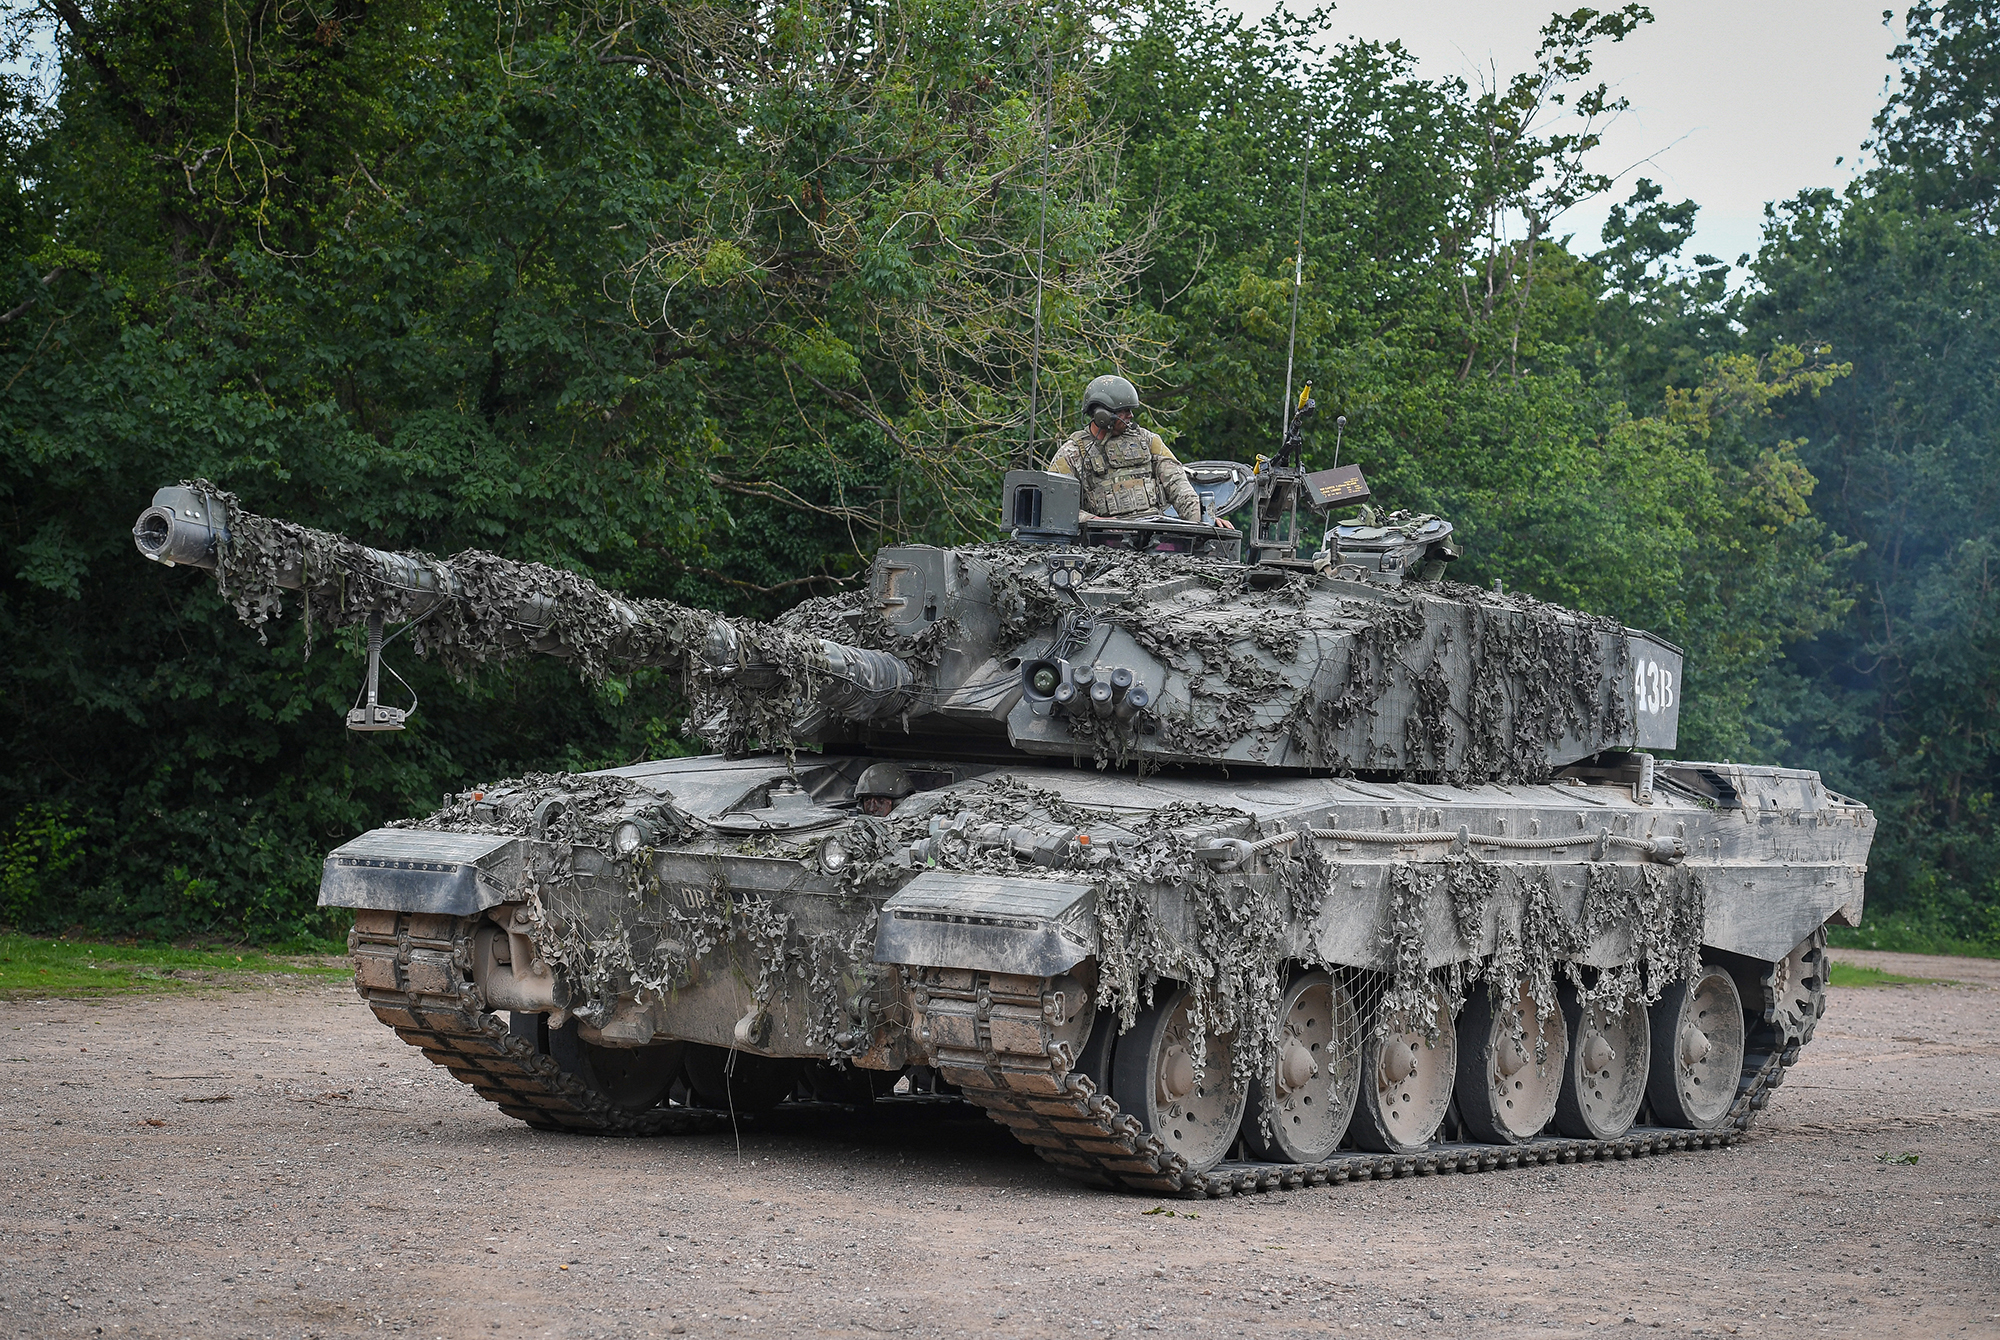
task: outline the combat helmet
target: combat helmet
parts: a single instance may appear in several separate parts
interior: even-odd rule
[[[861,772],[854,789],[855,800],[864,813],[884,817],[893,811],[897,803],[914,793],[915,787],[906,769],[896,762],[883,761],[872,764]]]
[[[1106,373],[1095,378],[1085,388],[1082,404],[1083,415],[1090,417],[1099,409],[1107,410],[1115,414],[1138,409],[1142,402],[1134,384],[1120,375]]]

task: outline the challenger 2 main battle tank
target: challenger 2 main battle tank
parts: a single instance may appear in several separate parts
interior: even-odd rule
[[[1859,920],[1873,815],[1807,771],[1655,759],[1677,743],[1681,654],[1658,637],[1523,596],[1449,582],[1449,523],[1374,510],[1322,526],[1327,507],[1368,496],[1355,469],[1315,473],[1265,459],[1191,464],[1205,516],[1112,522],[1079,517],[1076,480],[1023,470],[1006,478],[1002,542],[883,548],[862,592],[811,600],[770,624],[611,593],[570,572],[470,551],[442,561],[255,516],[203,481],[162,488],[134,530],[146,558],[211,570],[242,618],[259,625],[295,590],[312,626],[366,625],[370,661],[352,729],[401,727],[376,687],[383,628],[402,623],[414,648],[463,669],[530,652],[568,658],[583,677],[641,665],[678,671],[708,753],[577,775],[535,775],[462,790],[431,815],[364,833],[326,856],[320,903],[353,910],[356,986],[380,1020],[514,1118],[547,1130],[642,1135],[691,1130],[794,1102],[893,1103],[905,1092],[962,1094],[1071,1178],[1144,1193],[1205,1194],[1723,1144],[1743,1133],[1812,1032],[1826,1001],[1825,923]]]

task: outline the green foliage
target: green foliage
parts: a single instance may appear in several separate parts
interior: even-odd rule
[[[274,975],[305,980],[348,976],[352,969],[345,960],[298,957],[300,950],[324,955],[338,951],[334,944],[300,946],[287,958],[245,949],[190,949],[156,945],[96,943],[0,935],[0,1000],[44,998],[81,998],[129,994],[164,994],[260,984]]]
[[[1906,41],[1892,52],[1904,75],[1876,119],[1876,147],[1884,168],[1872,184],[1877,192],[1903,195],[1920,209],[1962,213],[1989,233],[1996,221],[1994,211],[2000,204],[2000,127],[1994,116],[1994,91],[2000,87],[2000,8],[1990,0],[1919,0],[1904,14]]]
[[[1950,910],[1921,905],[1869,911],[1861,928],[1829,927],[1829,943],[1835,947],[1933,955],[2000,958],[2000,937],[1990,929],[1990,907],[1981,909],[1985,931],[1969,936],[1960,929],[1961,922]]]
[[[337,937],[342,917],[311,907],[322,853],[353,834],[481,778],[633,761],[689,749],[674,688],[651,673],[582,688],[559,664],[523,664],[464,685],[388,652],[423,706],[403,736],[355,738],[337,727],[358,681],[357,642],[281,620],[253,644],[203,578],[136,562],[126,528],[156,486],[196,474],[223,481],[257,509],[397,548],[486,550],[564,564],[616,588],[760,615],[858,580],[878,543],[984,536],[998,474],[1068,432],[1084,380],[1114,366],[1134,378],[1181,456],[1247,458],[1276,444],[1303,214],[1295,373],[1322,405],[1308,452],[1362,464],[1383,501],[1451,517],[1468,550],[1454,576],[1520,588],[1657,631],[1685,646],[1684,753],[1812,764],[1884,815],[1870,904],[1968,943],[2000,943],[1993,741],[2000,733],[1995,593],[1991,114],[1999,49],[1986,0],[1947,0],[1912,10],[1903,84],[1877,124],[1878,170],[1842,198],[1812,192],[1777,209],[1747,287],[1716,257],[1683,258],[1697,208],[1640,179],[1590,251],[1562,233],[1567,208],[1610,185],[1585,164],[1618,100],[1592,78],[1593,51],[1641,33],[1643,6],[1554,15],[1530,69],[1483,87],[1421,77],[1399,44],[1323,43],[1324,12],[1246,24],[1207,0],[1024,7],[1015,0],[923,0],[899,7],[542,0],[501,9],[430,0],[267,13],[236,0],[10,8],[0,98],[0,611],[13,641],[0,673],[0,918],[153,936]]]
[[[266,649],[249,643],[201,576],[134,569],[124,517],[160,484],[198,474],[226,480],[267,509],[403,548],[485,547],[573,564],[614,585],[670,585],[711,490],[691,464],[712,435],[693,372],[660,352],[603,280],[678,189],[673,171],[648,146],[676,146],[680,109],[595,60],[544,13],[496,47],[490,15],[396,6],[258,26],[239,10],[139,11],[108,6],[60,34],[65,76],[34,145],[36,256],[77,236],[100,259],[47,285],[22,273],[30,312],[5,328],[4,482],[15,562],[0,598],[18,648],[0,679],[0,726],[23,764],[0,781],[0,807],[19,812],[42,796],[91,816],[88,867],[24,918],[158,936],[242,931],[264,938],[337,935],[342,917],[311,908],[321,853],[363,826],[430,805],[445,788],[530,767],[630,762],[671,699],[583,691],[553,664],[460,688],[426,667],[399,665],[425,703],[415,728],[392,746],[330,730],[357,682],[351,646],[312,646],[307,629],[280,625]]]
[[[1828,984],[1837,987],[1864,987],[1890,985],[1931,985],[1940,984],[1937,979],[1915,977],[1893,973],[1879,968],[1850,964],[1836,960],[1829,963]]]
[[[0,849],[0,924],[45,925],[64,906],[76,872],[84,862],[84,829],[69,826],[65,810],[39,802],[19,809]]]
[[[1753,337],[1829,344],[1853,362],[1853,376],[1783,410],[1782,430],[1801,441],[1800,462],[1824,483],[1813,500],[1825,524],[1854,543],[1852,610],[1838,626],[1788,655],[1781,697],[1788,694],[1797,760],[1824,769],[1831,784],[1869,800],[1882,820],[1870,870],[1871,922],[1855,936],[2000,946],[2000,834],[1995,830],[1994,795],[2000,783],[2000,593],[1994,564],[2000,537],[2000,405],[1992,370],[2000,363],[2000,314],[1990,296],[2000,284],[2000,243],[1992,228],[1991,110],[2000,91],[2000,33],[1991,4],[1954,3],[1913,7],[1901,83],[1876,123],[1878,167],[1846,193],[1808,192],[1772,210],[1743,315]]]

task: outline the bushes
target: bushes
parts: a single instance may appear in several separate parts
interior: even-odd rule
[[[38,802],[17,812],[0,851],[0,923],[35,929],[48,929],[65,914],[75,897],[78,876],[85,863],[85,828],[71,825],[66,809]]]

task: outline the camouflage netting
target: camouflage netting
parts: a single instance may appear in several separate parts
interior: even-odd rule
[[[952,551],[957,562],[983,566],[1001,625],[992,650],[1020,653],[1024,643],[1055,638],[1066,614],[1090,627],[1115,626],[1187,685],[1185,700],[1158,701],[1146,722],[1073,713],[1064,719],[1080,754],[1104,766],[1154,767],[1169,759],[1265,761],[1341,773],[1394,772],[1410,780],[1451,783],[1547,781],[1551,748],[1565,739],[1621,739],[1630,725],[1623,696],[1604,687],[1623,683],[1625,644],[1621,625],[1526,597],[1446,582],[1371,587],[1361,596],[1352,585],[1218,560],[1107,549],[1077,551],[990,544]],[[780,620],[784,627],[909,656],[912,648],[883,618],[870,593],[858,591],[808,602]],[[1076,566],[1093,601],[1087,610],[1057,592],[1047,574],[1060,564]],[[1410,704],[1400,723],[1376,719],[1404,699]]]
[[[760,1010],[800,1003],[811,1047],[833,1060],[869,1049],[876,915],[883,900],[923,868],[1087,882],[1094,886],[1100,1001],[1128,1029],[1165,981],[1189,986],[1194,1027],[1237,1037],[1235,1081],[1248,1084],[1273,1063],[1283,1036],[1277,1003],[1294,967],[1326,967],[1301,931],[1318,923],[1343,870],[1308,838],[1265,850],[1259,874],[1220,873],[1197,852],[1213,836],[1255,840],[1283,832],[1236,808],[1180,803],[1141,812],[1083,806],[1005,774],[914,798],[890,818],[859,817],[837,832],[851,858],[823,903],[822,929],[809,929],[770,898],[731,889],[721,858],[733,853],[811,862],[829,830],[716,840],[657,794],[620,777],[533,775],[451,798],[435,815],[402,826],[530,837],[549,800],[563,802],[534,855],[528,906],[536,946],[568,985],[571,1012],[600,1025],[622,997],[664,1003],[705,970],[738,973]],[[1667,984],[1697,971],[1705,889],[1691,868],[1594,862],[1578,920],[1560,910],[1544,867],[1455,855],[1391,866],[1381,972],[1361,983],[1381,1034],[1428,1017],[1435,988],[1455,1013],[1480,982],[1500,1000],[1524,988],[1538,1004],[1554,1009],[1558,981],[1575,986],[1585,1003],[1616,1011],[1635,998],[1651,1003]],[[637,813],[649,818],[664,845],[706,852],[712,860],[703,886],[661,883],[650,847],[621,860],[609,845],[614,826]],[[1443,894],[1464,954],[1479,946],[1488,920],[1497,928],[1495,952],[1434,971],[1423,907]],[[1629,933],[1631,966],[1597,971],[1576,964],[1603,932]],[[1023,864],[1007,836],[1021,831],[1064,839],[1064,856],[1053,866]]]
[[[1699,970],[1706,892],[1699,872],[1685,865],[1592,863],[1580,918],[1573,922],[1558,908],[1546,867],[1525,863],[1496,863],[1471,855],[1452,855],[1435,862],[1401,862],[1392,870],[1390,913],[1384,956],[1391,967],[1379,1025],[1386,1035],[1392,1019],[1428,1020],[1433,989],[1443,988],[1452,1013],[1461,1008],[1471,988],[1483,981],[1497,1004],[1525,989],[1540,1010],[1557,1009],[1557,977],[1576,988],[1583,1003],[1616,1014],[1636,999],[1650,1005],[1671,982],[1692,976]],[[1436,973],[1427,968],[1428,936],[1422,908],[1440,890],[1448,897],[1458,938],[1468,947],[1479,945],[1490,912],[1496,925],[1496,948],[1488,958],[1472,958]],[[1579,965],[1600,934],[1621,929],[1631,935],[1630,965],[1598,971]]]
[[[1088,882],[1096,886],[1095,915],[1099,945],[1099,1006],[1116,1012],[1127,1029],[1164,980],[1191,987],[1193,1025],[1213,1032],[1238,1034],[1237,1079],[1246,1084],[1276,1052],[1280,1037],[1277,1003],[1285,980],[1290,927],[1310,922],[1332,881],[1332,870],[1315,852],[1296,858],[1274,852],[1269,873],[1249,880],[1222,875],[1195,855],[1200,841],[1214,835],[1259,836],[1247,811],[1181,803],[1138,814],[1076,806],[1057,794],[1005,776],[921,798],[889,820],[860,820],[848,845],[856,857],[843,876],[844,888],[879,900],[907,880],[914,867],[908,855],[912,844],[924,843],[923,865],[943,869]],[[1096,833],[1094,842],[1077,845],[1065,865],[1048,868],[1021,865],[1008,846],[981,842],[981,830],[992,825]],[[1186,921],[1162,922],[1163,896],[1186,907]]]
[[[731,890],[718,862],[705,889],[663,885],[653,867],[650,850],[605,866],[605,881],[619,887],[623,895],[608,927],[602,888],[588,890],[574,883],[545,890],[544,917],[535,934],[537,945],[574,985],[571,1010],[587,1022],[601,1024],[621,996],[634,997],[640,1004],[671,1003],[677,991],[716,971],[733,974],[749,986],[756,1015],[799,1002],[807,1025],[806,1044],[832,1060],[866,1051],[876,905],[839,899],[830,907],[843,930],[810,932],[772,899]]]
[[[597,846],[608,854],[611,831],[617,823],[639,811],[667,824],[667,831],[677,840],[694,836],[699,831],[687,816],[626,778],[595,774],[531,773],[470,791],[444,795],[441,809],[421,819],[392,821],[387,827],[526,837],[541,836],[552,842]],[[551,800],[562,802],[542,834],[534,833],[536,813]]]
[[[567,1009],[588,1024],[602,1025],[623,996],[645,1005],[671,1000],[674,992],[720,966],[747,974],[759,1009],[791,1001],[796,990],[807,1006],[809,1042],[833,1058],[866,1050],[853,1031],[854,996],[871,981],[876,901],[837,898],[831,907],[846,932],[808,935],[773,901],[731,890],[719,858],[734,849],[770,855],[769,841],[706,844],[714,866],[704,887],[664,886],[654,868],[654,847],[619,858],[610,844],[616,825],[633,816],[648,819],[662,848],[700,845],[707,831],[667,800],[628,779],[601,775],[531,774],[452,796],[431,816],[390,826],[544,839],[529,846],[527,921],[537,950],[568,988]]]
[[[309,655],[313,630],[354,626],[379,613],[386,624],[406,624],[415,654],[436,658],[461,675],[526,654],[552,655],[569,661],[583,680],[595,682],[620,667],[657,666],[679,673],[691,705],[689,727],[713,748],[737,754],[757,744],[784,752],[794,748],[793,725],[811,713],[830,667],[817,637],[804,637],[784,626],[737,620],[662,600],[628,600],[564,569],[468,549],[444,561],[422,553],[390,556],[335,534],[245,513],[233,495],[199,479],[182,485],[222,503],[229,542],[218,556],[217,585],[242,621],[259,630],[282,611],[281,593],[295,581],[301,592]],[[703,663],[702,653],[720,625],[734,631],[740,662],[756,672],[719,678]],[[949,635],[938,628],[929,642]]]

